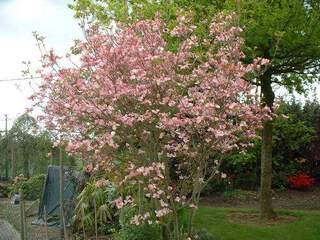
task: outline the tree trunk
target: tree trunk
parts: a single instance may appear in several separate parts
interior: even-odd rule
[[[16,163],[15,152],[14,152],[15,150],[13,146],[13,143],[11,143],[11,158],[12,174],[12,178],[13,180],[16,176]]]
[[[8,180],[9,180],[9,163],[7,150],[6,149],[6,153],[5,166],[5,179]]]
[[[25,177],[29,178],[30,175],[29,170],[29,157],[27,153],[26,155],[26,151],[23,151],[23,173]]]
[[[59,149],[59,159],[60,163],[59,174],[59,190],[60,200],[59,198],[60,206],[60,238],[61,240],[65,239],[66,235],[65,221],[64,202],[64,167],[62,151],[61,146]]]
[[[8,138],[6,134],[5,147],[5,179],[8,180],[9,180],[9,165],[8,150]]]
[[[7,122],[8,118],[6,113],[5,118],[5,147],[6,145],[5,150],[5,179],[8,180],[9,178],[9,167],[8,150],[8,131]]]
[[[127,19],[129,15],[129,11],[128,0],[124,0],[124,4],[126,17]]]
[[[275,212],[273,211],[272,202],[272,132],[273,126],[272,121],[266,121],[263,125],[262,137],[261,158],[261,169],[260,192],[260,215],[261,219],[270,219],[276,216]],[[275,96],[271,84],[271,80],[272,74],[268,70],[260,77],[261,83],[262,101],[264,106],[269,106],[267,107],[273,108],[274,98]]]

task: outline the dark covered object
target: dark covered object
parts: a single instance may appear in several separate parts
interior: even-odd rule
[[[43,224],[43,221],[45,218],[44,214],[47,213],[47,218],[50,223],[53,219],[56,224],[60,223],[59,222],[60,214],[60,187],[59,185],[60,181],[60,177],[59,166],[49,166],[48,168],[47,175],[42,195],[39,206],[38,215],[38,219],[32,223],[35,224]],[[73,171],[66,167],[64,169],[64,202],[65,218],[67,223],[68,223],[72,215],[74,208],[74,199],[76,195],[76,189],[77,183],[75,175]]]

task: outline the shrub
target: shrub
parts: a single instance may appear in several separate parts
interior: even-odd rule
[[[0,197],[8,197],[10,192],[10,189],[8,185],[3,183],[0,183]]]
[[[315,179],[309,176],[304,173],[298,173],[297,175],[291,176],[288,177],[288,181],[291,188],[303,190],[307,189],[311,187],[315,184]]]
[[[228,182],[230,182],[229,186],[242,189],[247,190],[252,190],[256,189],[259,183],[259,178],[257,170],[259,167],[258,162],[261,160],[259,159],[260,155],[261,142],[258,140],[254,142],[254,146],[244,151],[237,152],[231,155],[228,161],[224,161],[220,167],[220,171],[226,173],[228,177]]]
[[[301,171],[313,177],[320,179],[319,171],[320,167],[320,120],[320,106],[318,102],[306,102],[304,105],[299,102],[286,102],[282,101],[277,110],[278,117],[273,122],[273,171],[272,186],[275,188],[286,188],[290,186],[287,177]],[[226,161],[221,165],[220,171],[227,173],[228,176],[234,176],[232,183],[233,187],[249,190],[254,190],[259,186],[260,174],[259,167],[260,169],[261,140],[257,140],[252,148],[234,154]]]
[[[194,239],[199,240],[217,240],[219,239],[210,234],[207,230],[203,229],[197,232],[196,233],[194,237]]]
[[[42,193],[44,183],[46,175],[44,174],[39,174],[41,175],[36,175],[28,179],[24,178],[24,176],[22,175],[17,176],[14,180],[11,193],[19,193],[19,190],[22,189],[24,195],[24,199],[29,200],[35,200],[40,198]]]
[[[128,225],[122,229],[121,228],[120,235],[120,239],[123,240],[158,240],[162,239],[161,236],[160,225],[152,224],[150,225],[146,223],[143,223],[139,225]]]
[[[131,219],[134,217],[137,212],[136,208],[130,207],[125,207],[121,210],[120,221],[121,229],[120,233],[119,240],[158,240],[162,239],[161,236],[161,228],[159,224],[154,224],[142,223],[138,225],[135,225],[131,223]]]
[[[75,214],[73,218],[73,231],[79,233],[83,233],[85,230],[85,234],[88,236],[94,235],[96,230],[97,234],[107,235],[112,233],[119,229],[118,218],[118,212],[113,203],[114,199],[118,196],[112,184],[108,181],[104,179],[97,180],[93,179],[88,182],[82,191],[77,198],[77,204],[75,210]],[[97,220],[96,224],[95,226],[95,220]],[[95,228],[97,225],[97,229]]]
[[[228,183],[225,181],[218,179],[214,179],[210,180],[201,193],[202,196],[210,196],[215,193],[222,193],[226,191],[228,187]]]

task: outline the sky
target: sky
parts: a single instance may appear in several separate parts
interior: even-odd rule
[[[31,61],[32,66],[36,66],[39,62],[40,54],[35,44],[35,40],[32,34],[33,30],[46,37],[45,41],[47,46],[56,50],[58,54],[64,54],[70,47],[74,39],[78,39],[82,37],[82,33],[77,21],[73,16],[73,11],[69,9],[67,5],[73,0],[0,0],[0,80],[7,79],[18,78],[22,76],[22,71],[24,68],[23,61]],[[0,82],[0,130],[4,130],[4,114],[8,114],[9,122],[9,127],[13,119],[23,112],[31,104],[27,99],[32,92],[32,89],[28,81],[22,82]],[[35,82],[40,80],[31,80]]]

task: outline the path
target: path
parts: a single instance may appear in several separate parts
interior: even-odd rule
[[[20,240],[20,237],[18,232],[6,221],[2,219],[0,219],[0,240]]]

